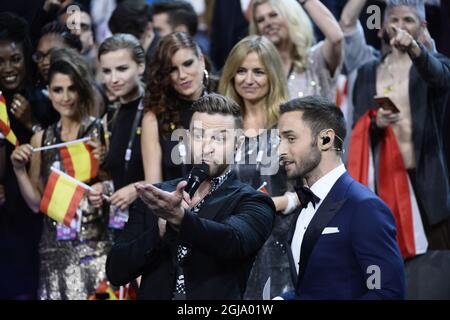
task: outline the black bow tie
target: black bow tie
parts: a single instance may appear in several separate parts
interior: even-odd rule
[[[307,207],[310,201],[312,203],[314,208],[315,208],[316,204],[320,202],[320,198],[315,195],[311,190],[311,189],[305,186],[301,186],[301,187],[296,186],[295,189],[296,192],[300,202],[300,204],[303,209],[307,208]]]

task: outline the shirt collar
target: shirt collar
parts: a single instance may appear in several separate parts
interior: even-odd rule
[[[320,198],[322,202],[328,194],[336,182],[346,171],[344,164],[342,164],[332,170],[315,182],[310,188],[313,193]]]
[[[213,178],[210,183],[211,183],[211,189],[210,193],[216,190],[226,181],[229,176],[231,172],[231,168],[228,168],[221,176]]]

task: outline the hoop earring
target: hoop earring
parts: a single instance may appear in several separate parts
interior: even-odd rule
[[[203,82],[206,87],[208,86],[209,82],[209,74],[207,70],[205,69],[203,70],[204,76]]]

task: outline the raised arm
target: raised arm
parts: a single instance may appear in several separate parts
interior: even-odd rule
[[[302,3],[304,8],[307,12],[313,21],[318,27],[325,37],[325,41],[322,48],[324,57],[331,75],[335,73],[334,72],[341,62],[342,56],[343,34],[338,23],[330,11],[318,0],[301,0],[300,3]]]
[[[406,31],[391,25],[390,27],[394,32],[394,37],[390,40],[390,45],[395,48],[404,51],[408,53],[413,63],[417,68],[420,74],[427,84],[436,88],[447,90],[450,88],[450,59],[440,55],[433,56],[424,45],[417,41]]]
[[[347,74],[349,74],[369,61],[379,57],[379,52],[371,46],[367,44],[364,33],[364,31],[358,19],[366,3],[366,0],[348,0],[341,14],[340,22],[339,23],[341,28],[344,33],[344,63]]]
[[[27,204],[33,212],[38,213],[41,199],[41,193],[39,189],[39,181],[41,157],[39,152],[32,153],[32,147],[40,147],[43,133],[43,131],[34,134],[31,140],[31,144],[22,145],[16,148],[12,154],[11,159],[17,179],[21,193]],[[29,172],[26,171],[26,166],[29,161],[30,164]]]
[[[366,3],[366,0],[348,0],[342,11],[339,23],[342,30],[345,34],[350,33],[356,30],[358,19]]]

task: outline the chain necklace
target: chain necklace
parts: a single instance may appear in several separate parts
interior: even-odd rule
[[[389,76],[391,82],[386,85],[384,83],[383,88],[383,95],[385,95],[389,94],[393,92],[395,88],[394,89],[395,80],[394,75],[392,71],[392,65],[390,62],[391,55],[388,55],[385,60],[385,61],[382,65],[382,67]]]

